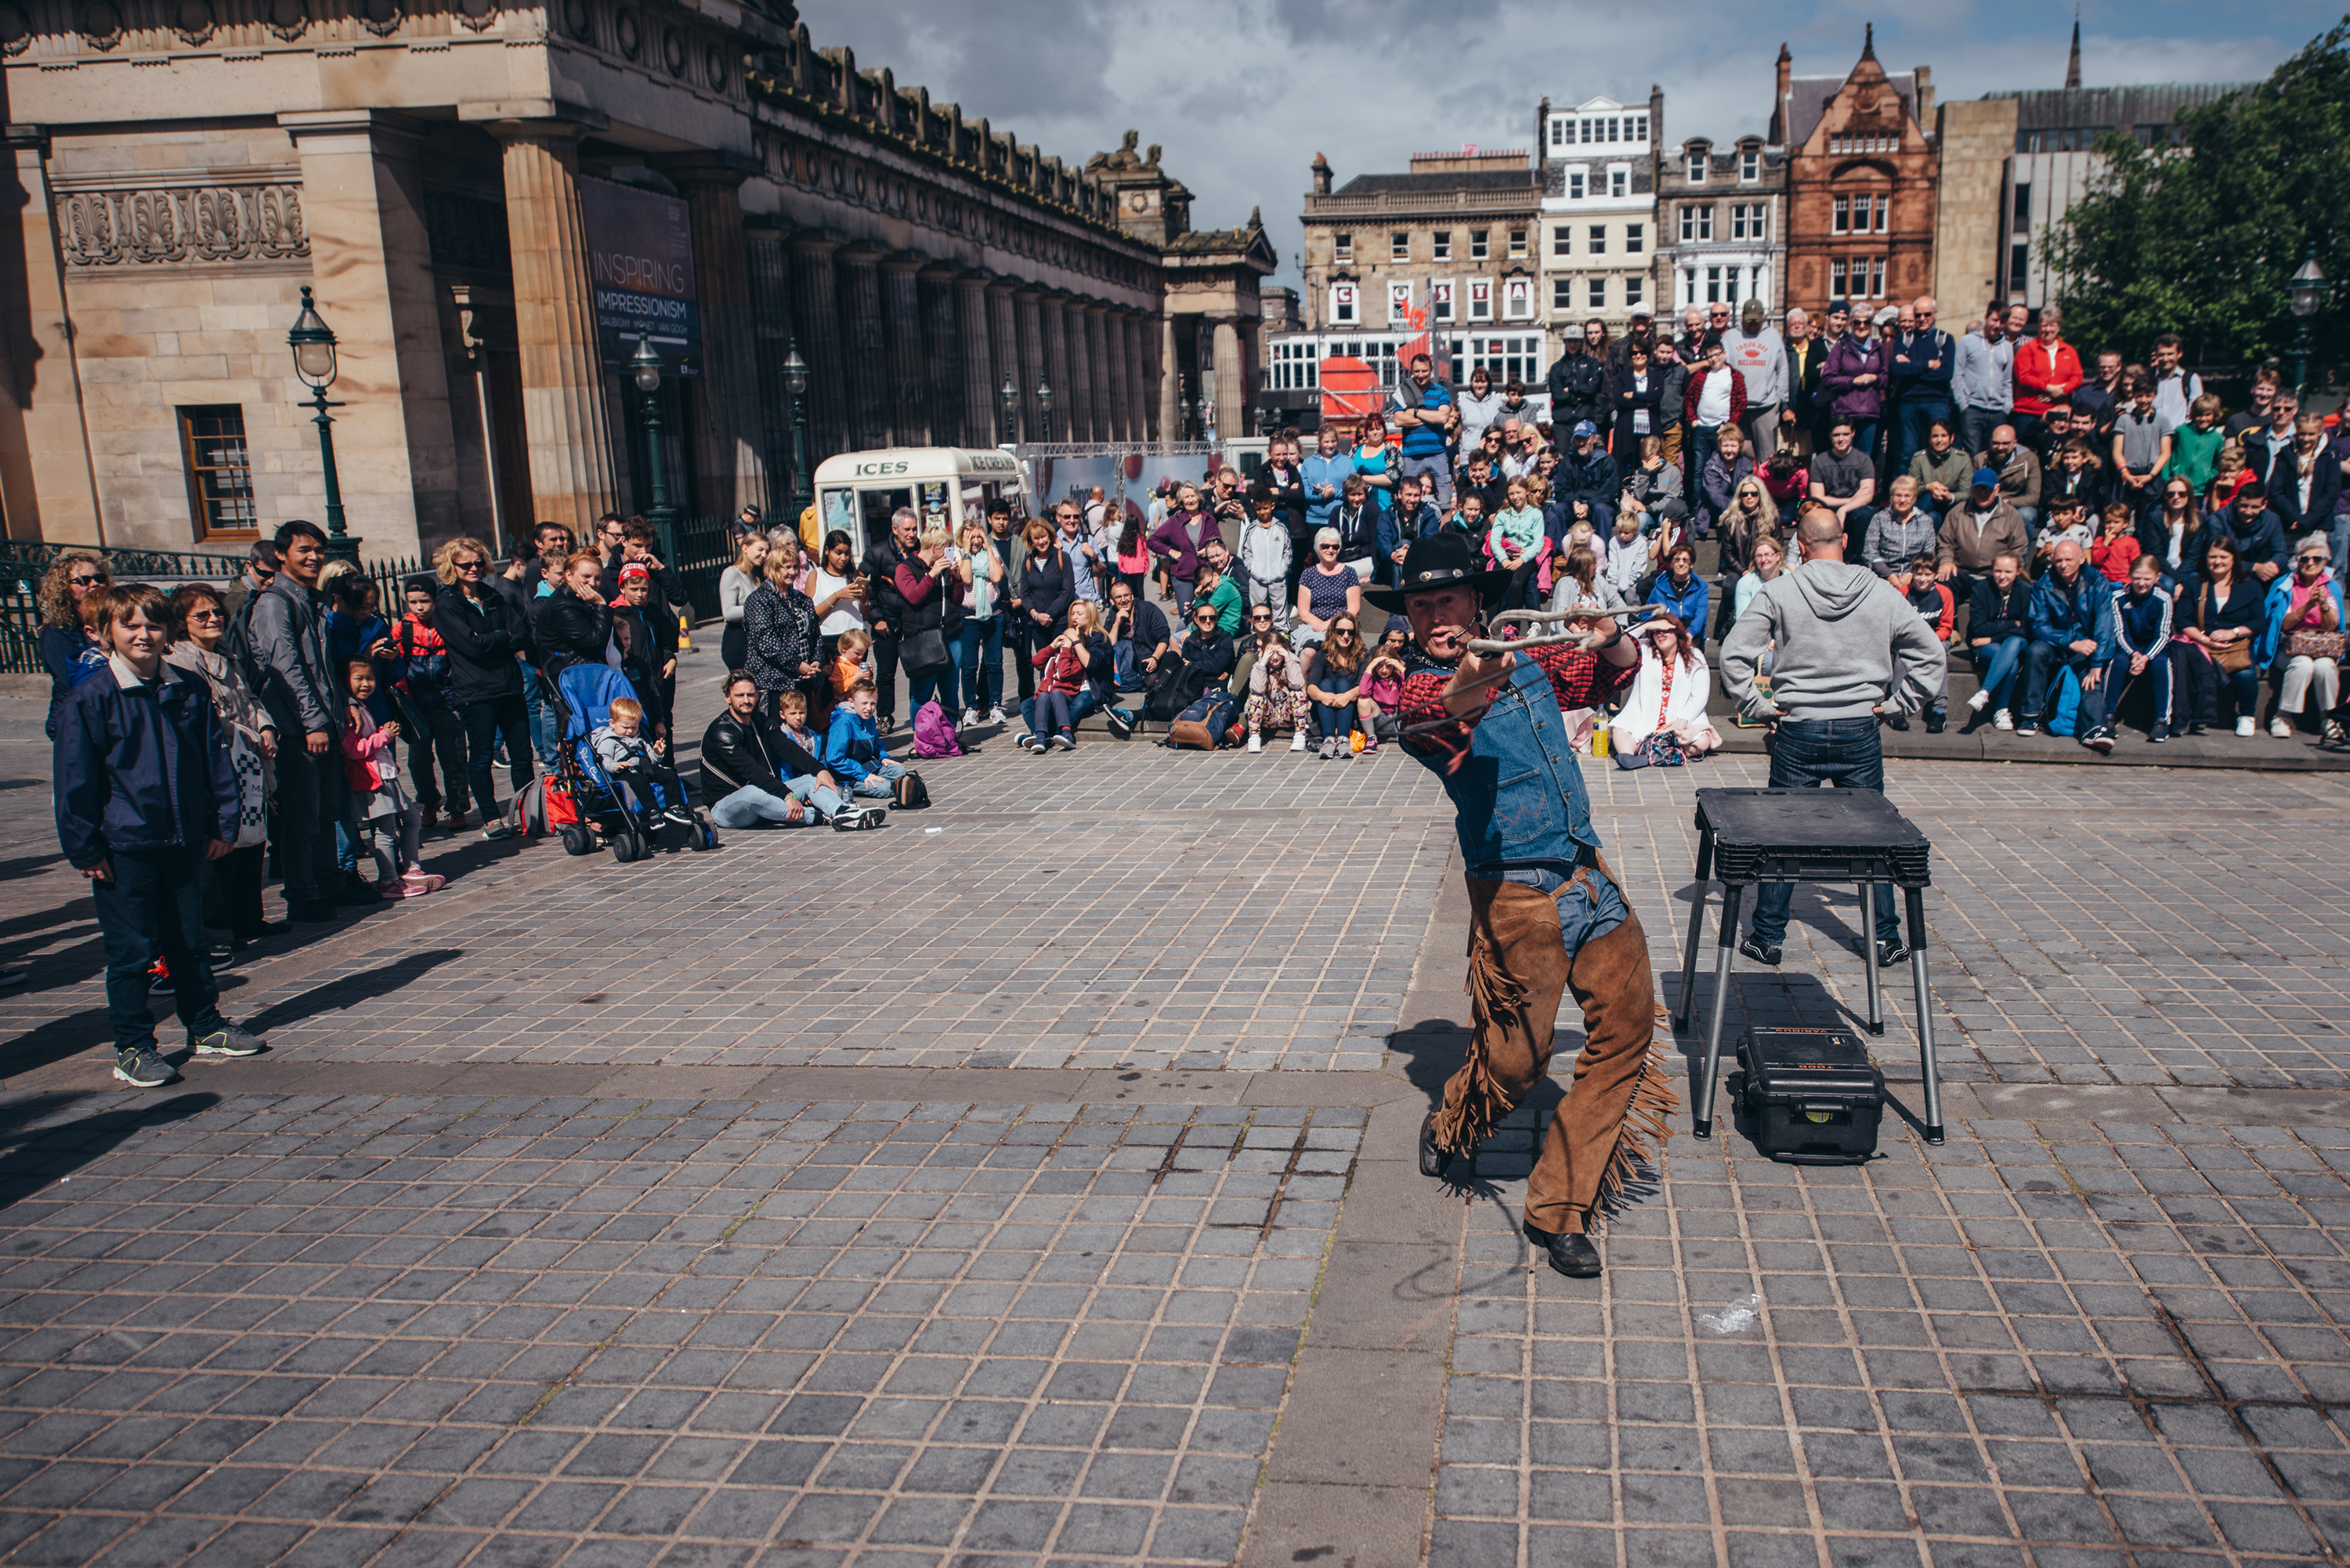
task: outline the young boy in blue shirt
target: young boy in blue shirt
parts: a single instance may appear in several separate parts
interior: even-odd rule
[[[834,708],[823,756],[825,767],[851,786],[852,795],[873,798],[891,798],[895,781],[907,773],[905,765],[889,757],[881,746],[875,720],[878,690],[871,680],[858,680],[850,686],[846,701]]]
[[[159,1055],[149,1005],[149,971],[156,957],[164,958],[190,1050],[196,1056],[250,1056],[263,1050],[262,1043],[222,1016],[203,938],[204,863],[231,853],[239,831],[240,794],[230,750],[205,684],[163,663],[171,626],[170,604],[159,590],[142,583],[109,589],[96,619],[107,666],[73,689],[60,711],[53,760],[53,794],[60,842],[69,864],[89,879],[105,953],[108,1009],[115,1042],[114,1078],[141,1088],[160,1086],[179,1076]]]

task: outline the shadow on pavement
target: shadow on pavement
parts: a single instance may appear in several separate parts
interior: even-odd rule
[[[219,1105],[221,1096],[200,1092],[173,1094],[165,1098],[120,1100],[96,1091],[43,1093],[0,1104],[0,1208],[52,1185],[115,1149],[137,1132],[179,1122]],[[53,1121],[58,1112],[87,1104],[93,1106],[92,1114],[73,1121]]]

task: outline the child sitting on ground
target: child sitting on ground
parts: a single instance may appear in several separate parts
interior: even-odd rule
[[[641,732],[645,713],[642,703],[632,698],[617,698],[609,705],[608,723],[592,732],[591,742],[597,760],[633,805],[641,806],[643,794],[650,792],[653,805],[667,820],[682,826],[691,823],[682,783],[667,760],[665,740],[646,741]]]
[[[836,708],[844,701],[858,681],[872,681],[873,673],[868,656],[872,642],[870,635],[860,628],[851,628],[840,633],[837,646],[837,656],[827,673]]]
[[[857,797],[891,798],[895,782],[908,772],[905,765],[889,757],[881,745],[874,716],[878,700],[877,688],[870,680],[859,680],[847,688],[844,701],[834,709],[822,758],[826,768],[851,786],[850,793]],[[844,649],[848,634],[843,633]]]
[[[2090,562],[2115,584],[2126,584],[2129,578],[2131,566],[2141,552],[2129,506],[2115,502],[2104,507],[2101,514],[2103,525],[2102,535],[2089,548]]]
[[[1939,580],[1935,558],[1931,554],[1919,554],[1911,562],[1907,592],[1909,602],[1928,622],[1946,649],[1946,659],[1939,687],[1926,715],[1926,728],[1929,733],[1941,733],[1946,724],[1948,699],[1948,652],[1953,638],[1955,602],[1950,589]],[[1907,716],[1897,716],[1887,721],[1888,726],[1900,732],[1908,729]]]
[[[1380,740],[1399,737],[1399,707],[1405,668],[1403,654],[1405,639],[1400,628],[1390,627],[1365,666],[1357,711],[1366,737],[1365,754],[1377,751]]]
[[[369,704],[377,691],[376,670],[369,659],[349,659],[346,669],[347,720],[340,737],[354,838],[364,823],[376,822],[389,831],[394,842],[392,873],[378,884],[380,897],[389,899],[425,896],[445,885],[442,877],[426,875],[420,867],[421,811],[400,781],[392,745],[401,731],[396,722],[375,722]]]

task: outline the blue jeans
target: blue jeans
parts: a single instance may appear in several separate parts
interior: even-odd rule
[[[951,724],[959,716],[957,706],[957,664],[950,654],[950,661],[941,668],[920,676],[909,676],[909,711],[916,714],[927,701],[937,701]]]
[[[544,701],[536,671],[525,666],[523,677],[525,699],[533,749],[543,769],[552,773],[556,765],[559,742],[558,717],[552,704]],[[452,809],[461,812],[463,808],[462,796],[456,796],[458,802]]]
[[[856,796],[889,799],[893,794],[892,784],[908,771],[905,765],[892,759],[884,758],[875,763],[863,778],[857,782],[852,792]]]
[[[206,863],[201,851],[167,849],[155,851],[115,850],[109,857],[114,879],[89,883],[105,955],[107,1011],[117,1051],[152,1049],[157,1042],[150,1012],[149,967],[159,955],[168,963],[179,1021],[192,1031],[218,1027],[217,990],[207,961],[202,917]]]
[[[1353,702],[1336,706],[1314,701],[1313,707],[1322,739],[1328,739],[1346,734],[1351,730],[1354,712]],[[1360,677],[1326,670],[1312,682],[1315,688],[1325,692],[1342,691],[1357,684]]]
[[[1052,721],[1060,717],[1058,710],[1049,716],[1041,708],[1043,694],[1023,700],[1019,706],[1024,727],[1031,734],[1048,735],[1062,728],[1074,732],[1075,727],[1086,715],[1098,709],[1099,702],[1093,687],[1088,682],[1073,696],[1061,699],[1066,705],[1066,722],[1057,724]]]
[[[2167,723],[2171,709],[2171,665],[2166,654],[2150,659],[2142,676],[2135,678],[2129,673],[2130,655],[2123,654],[2107,662],[2103,679],[2103,725],[2109,730],[2114,727],[2125,691],[2134,679],[2144,679],[2151,684],[2154,722]]]
[[[1900,425],[1892,469],[1897,476],[1908,472],[1911,457],[1927,445],[1930,424],[1937,420],[1949,421],[1951,417],[1951,406],[1947,399],[1929,398],[1903,401],[1899,407]]]
[[[1781,720],[1771,742],[1770,787],[1802,787],[1826,784],[1835,787],[1883,791],[1883,764],[1877,722],[1873,716],[1822,721]],[[1756,887],[1751,937],[1765,948],[1780,946],[1786,928],[1792,897],[1792,883],[1762,883]],[[1891,884],[1880,882],[1875,888],[1875,931],[1879,943],[1898,940],[1901,933]]]
[[[507,747],[509,777],[513,791],[518,794],[534,778],[525,700],[518,695],[468,702],[462,712],[468,736],[468,780],[473,805],[481,811],[485,827],[495,820],[494,762],[498,741],[502,736]]]
[[[1003,669],[1003,618],[1001,612],[982,618],[966,618],[953,645],[956,668],[961,671],[965,706],[983,712],[1003,703],[1004,689]]]
[[[2018,722],[2040,721],[2061,680],[2061,670],[2070,667],[2078,677],[2085,678],[2093,668],[2092,656],[2078,652],[2068,646],[2033,640],[2026,649],[2023,660],[2022,703],[2015,716]],[[2076,722],[2076,734],[2093,726],[2085,713]],[[2085,691],[2083,710],[2094,695]]]
[[[1988,450],[1991,432],[1998,425],[2008,422],[2011,417],[2008,411],[1967,405],[1959,410],[1960,429],[1958,433],[1960,443],[1965,452],[1977,456]]]
[[[750,784],[739,789],[709,807],[713,824],[731,829],[753,827],[763,822],[784,826],[806,826],[837,815],[846,805],[838,791],[816,784],[815,774],[798,776],[786,783],[787,795],[801,802],[805,809],[797,824],[792,824],[788,801]]]
[[[1972,650],[1981,689],[1988,694],[1987,704],[1994,710],[2012,708],[2011,689],[2023,655],[2026,639],[2015,635]]]

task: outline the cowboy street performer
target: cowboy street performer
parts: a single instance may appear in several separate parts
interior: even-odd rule
[[[1408,618],[1412,634],[1401,714],[1407,751],[1437,774],[1453,804],[1471,907],[1469,971],[1475,1033],[1465,1060],[1419,1132],[1421,1171],[1441,1177],[1454,1155],[1473,1150],[1546,1076],[1561,996],[1570,989],[1583,1010],[1586,1035],[1568,1096],[1554,1116],[1525,1194],[1525,1228],[1558,1272],[1579,1279],[1599,1275],[1602,1261],[1588,1234],[1596,1213],[1660,1147],[1675,1099],[1669,1077],[1651,1055],[1655,995],[1645,935],[1600,855],[1586,793],[1562,710],[1598,706],[1627,685],[1638,666],[1638,642],[1611,624],[1576,642],[1482,656],[1468,649],[1487,603],[1512,580],[1508,570],[1482,570],[1467,537],[1449,531],[1413,543],[1393,589],[1366,591],[1370,602]]]

